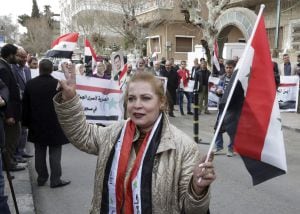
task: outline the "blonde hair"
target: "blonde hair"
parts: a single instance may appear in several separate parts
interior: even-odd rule
[[[167,100],[166,96],[164,92],[164,87],[162,81],[154,76],[154,75],[148,72],[139,72],[141,73],[137,73],[132,77],[131,78],[128,83],[128,86],[125,93],[125,101],[127,104],[128,96],[128,90],[130,86],[131,83],[140,82],[145,82],[149,83],[152,87],[154,91],[154,93],[158,96],[160,101],[161,101],[162,105],[161,111],[165,111],[166,109],[167,104]]]

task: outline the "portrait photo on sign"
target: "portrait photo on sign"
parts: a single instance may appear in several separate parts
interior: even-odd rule
[[[167,87],[167,83],[168,79],[166,77],[156,76],[154,77],[159,78],[157,79],[161,80],[162,84],[163,84],[164,92],[166,95]]]
[[[113,74],[112,76],[116,76],[114,75],[118,74],[118,72],[122,71],[123,67],[124,67],[124,63],[123,52],[116,52],[111,55],[111,62],[112,66]]]

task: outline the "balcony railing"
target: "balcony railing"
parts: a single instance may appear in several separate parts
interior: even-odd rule
[[[120,4],[114,3],[107,1],[103,2],[99,0],[89,0],[85,1],[81,0],[77,0],[76,2],[75,0],[71,6],[72,10],[72,17],[80,12],[88,10],[95,10],[111,12],[116,13],[123,13],[122,9]]]
[[[136,8],[136,15],[140,15],[144,13],[145,13],[158,9],[173,9],[174,7],[174,0],[147,0],[149,1],[142,0]]]

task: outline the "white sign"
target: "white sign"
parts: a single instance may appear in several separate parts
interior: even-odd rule
[[[280,76],[280,84],[277,91],[277,98],[279,103],[279,107],[281,112],[295,112],[297,111],[297,107],[299,100],[298,101],[299,85],[299,76]]]
[[[124,103],[122,91],[119,88],[118,82],[116,81],[76,75],[76,92],[80,97],[86,117],[88,122],[101,124],[108,125],[114,122],[119,121],[123,119],[123,101]],[[60,80],[65,78],[63,73],[55,71],[56,72],[52,72],[52,76]],[[32,72],[32,78],[39,74],[36,72]]]
[[[216,90],[220,80],[220,78],[216,77],[211,77],[210,75],[208,82],[208,110],[218,110],[219,97],[216,94]]]

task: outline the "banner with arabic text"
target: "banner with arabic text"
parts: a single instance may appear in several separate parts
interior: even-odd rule
[[[295,112],[297,111],[297,107],[299,100],[298,101],[299,85],[299,76],[280,76],[280,84],[277,91],[277,98],[279,103],[279,107],[281,112]]]

